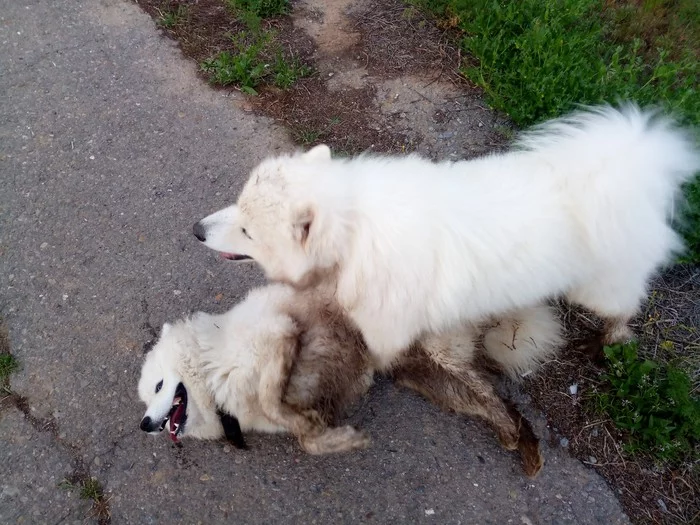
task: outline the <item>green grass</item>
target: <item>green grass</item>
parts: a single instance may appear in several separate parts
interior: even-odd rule
[[[2,384],[8,379],[11,374],[19,368],[19,364],[15,358],[11,354],[7,353],[0,353],[0,384]]]
[[[83,482],[80,491],[80,497],[86,500],[90,500],[94,502],[98,502],[102,500],[103,496],[103,490],[101,485],[99,481],[94,477],[90,477]]]
[[[74,475],[69,478],[62,480],[57,487],[67,490],[78,490],[81,499],[92,502],[92,510],[93,514],[97,519],[99,525],[110,523],[111,514],[108,500],[104,494],[104,490],[100,482],[96,478],[78,475]]]
[[[700,443],[700,401],[691,391],[691,380],[687,373],[671,364],[664,364],[649,360],[638,359],[636,343],[606,347],[605,352],[609,370],[601,376],[602,383],[591,395],[589,401],[597,413],[610,417],[616,426],[627,433],[625,448],[627,453],[633,455],[641,453],[649,454],[658,460],[676,463],[692,457]]]
[[[289,13],[289,0],[226,0],[229,8],[246,15],[253,15],[262,19],[276,17]]]
[[[274,40],[274,31],[245,31],[231,36],[233,49],[221,52],[212,58],[203,62],[200,67],[208,74],[211,83],[222,86],[236,85],[243,91],[249,94],[257,94],[256,88],[262,84],[270,84],[284,89],[288,88],[300,78],[308,76],[312,73],[312,69],[302,63],[295,57],[288,58],[284,56],[280,47]]]
[[[181,22],[187,17],[188,13],[187,6],[179,5],[173,10],[167,10],[165,11],[159,10],[160,14],[159,18],[157,20],[157,24],[163,27],[167,28],[171,28],[175,26]]]
[[[298,79],[312,75],[312,69],[294,56],[285,56],[281,47],[275,40],[276,34],[273,30],[263,28],[262,23],[263,19],[282,15],[289,11],[289,0],[228,0],[227,5],[248,29],[230,36],[233,49],[223,51],[201,63],[201,68],[207,73],[212,84],[223,86],[235,85],[248,94],[257,95],[256,88],[264,84],[273,85],[282,89],[290,88]]]
[[[441,25],[459,30],[462,49],[475,58],[474,64],[464,67],[463,74],[483,88],[490,106],[507,113],[518,126],[526,126],[567,112],[577,105],[631,99],[643,105],[660,104],[685,124],[700,127],[700,93],[698,86],[700,75],[700,1],[690,0],[409,0],[412,4],[436,13]],[[689,204],[684,224],[680,226],[689,247],[688,260],[700,263],[700,180],[696,180],[685,189]]]

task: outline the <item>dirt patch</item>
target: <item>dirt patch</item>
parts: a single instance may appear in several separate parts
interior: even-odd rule
[[[353,4],[353,0],[306,0],[295,4],[295,14],[293,18],[297,26],[303,29],[315,40],[319,50],[319,57],[335,57],[357,44],[360,38],[359,32],[355,31],[345,13]]]
[[[446,34],[439,31],[415,9],[407,8],[397,0],[370,2],[304,0],[294,3],[290,17],[262,21],[265,27],[276,32],[276,39],[288,53],[313,66],[315,75],[300,80],[286,91],[267,86],[258,89],[259,97],[249,97],[244,104],[250,109],[272,117],[289,128],[294,141],[305,148],[324,141],[338,154],[354,154],[365,150],[397,153],[417,151],[433,158],[467,158],[501,147],[507,140],[510,130],[507,120],[484,107],[478,92],[456,72],[462,58],[458,49],[450,44]],[[200,0],[195,3],[170,0],[140,0],[139,5],[152,15],[163,31],[178,42],[184,53],[199,63],[231,47],[231,36],[247,29],[227,7],[223,0]]]

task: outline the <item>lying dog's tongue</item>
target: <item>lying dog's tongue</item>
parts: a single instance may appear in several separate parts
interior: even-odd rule
[[[241,261],[253,259],[250,256],[238,254],[229,253],[225,253],[221,252],[220,256],[225,259],[235,261]]]
[[[176,398],[175,403],[176,407],[169,420],[169,434],[172,441],[176,443],[179,442],[178,434],[184,418],[186,410],[186,406],[180,398]]]

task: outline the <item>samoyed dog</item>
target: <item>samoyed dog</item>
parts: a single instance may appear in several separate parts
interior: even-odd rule
[[[335,286],[335,299],[361,331],[375,359],[385,364],[393,361],[424,333],[440,333],[463,321],[475,322],[562,296],[593,311],[605,320],[603,343],[626,341],[633,336],[628,324],[646,294],[647,283],[656,270],[683,246],[670,224],[680,186],[700,170],[700,157],[690,137],[662,115],[627,104],[620,109],[608,106],[589,108],[543,124],[522,135],[512,151],[467,161],[433,163],[417,156],[361,156],[351,159],[332,158],[328,146],[320,145],[307,152],[266,159],[253,170],[235,205],[208,216],[194,225],[194,233],[205,245],[235,260],[251,258],[260,264],[270,280],[286,282],[300,289],[326,284]]]
[[[224,314],[214,315],[199,312],[186,319],[164,325],[158,341],[145,357],[138,386],[139,397],[148,406],[140,425],[143,431],[156,434],[167,428],[167,433],[175,443],[186,437],[205,439],[227,438],[240,448],[245,448],[244,431],[287,432],[296,436],[304,450],[315,455],[360,449],[370,443],[365,433],[350,426],[333,426],[349,406],[359,400],[372,384],[376,367],[357,329],[341,314],[331,294],[321,294],[318,288],[300,292],[286,285],[274,284],[251,291],[245,300]],[[481,418],[491,425],[505,449],[520,451],[525,473],[534,477],[543,465],[537,439],[528,422],[510,404],[500,399],[480,361],[489,358],[511,373],[555,350],[561,342],[561,327],[555,314],[548,307],[536,307],[479,328],[466,324],[449,333],[425,338],[402,355],[389,372],[399,384],[412,388],[445,409]],[[450,355],[451,369],[436,366],[430,354]],[[513,361],[511,354],[530,355]]]

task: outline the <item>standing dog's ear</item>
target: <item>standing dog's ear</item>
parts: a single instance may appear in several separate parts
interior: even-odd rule
[[[314,147],[302,156],[306,160],[331,160],[331,151],[329,147],[325,144],[321,144]]]
[[[315,215],[313,209],[309,206],[301,209],[294,213],[292,219],[293,236],[298,243],[304,245],[309,235]]]

